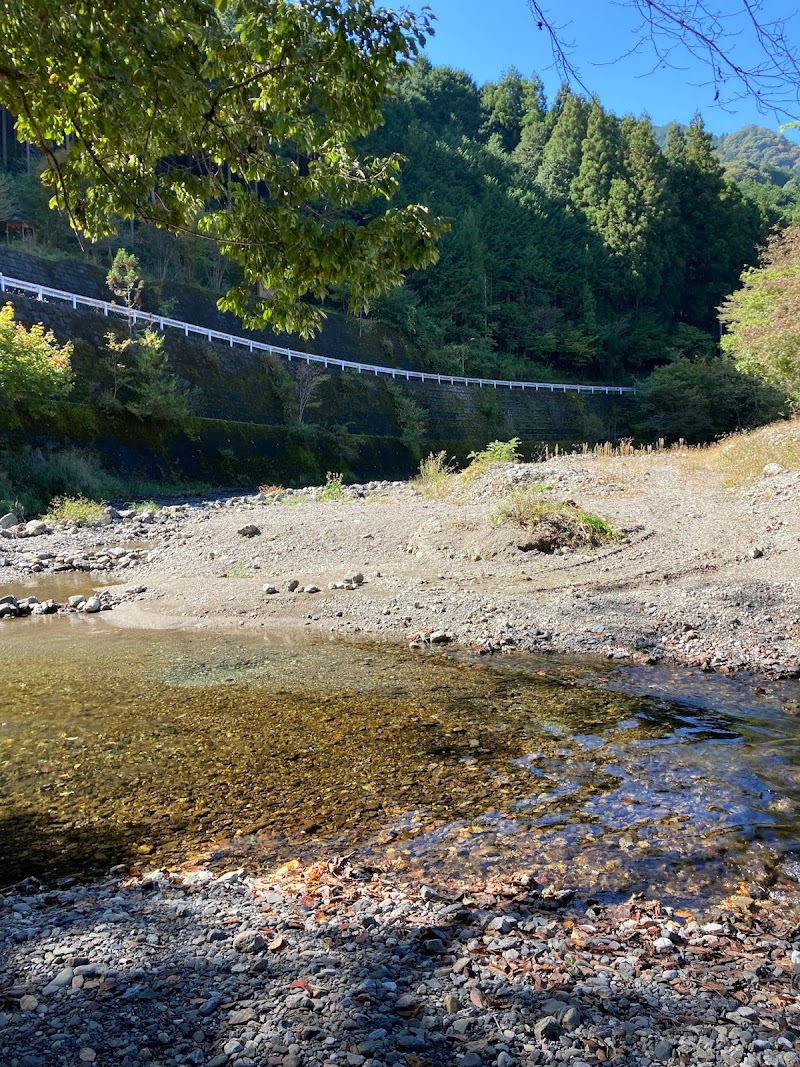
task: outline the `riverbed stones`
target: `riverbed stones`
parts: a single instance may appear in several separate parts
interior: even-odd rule
[[[17,525],[18,519],[14,513],[10,512],[0,516],[0,530],[7,530]]]
[[[92,596],[79,605],[82,611],[88,614],[93,614],[99,612],[103,604],[98,596]]]
[[[758,919],[721,921],[723,932],[709,935],[685,912],[681,929],[692,952],[667,971],[645,951],[655,931],[673,932],[667,908],[638,897],[627,905],[570,903],[543,911],[541,902],[508,882],[457,892],[444,886],[430,899],[389,871],[335,860],[250,874],[238,868],[224,874],[198,869],[157,870],[91,885],[44,889],[29,886],[0,899],[0,985],[6,998],[2,1046],[9,1063],[50,1067],[54,1049],[96,1049],[98,1061],[162,1064],[312,1066],[406,1065],[424,1059],[431,1067],[630,1064],[636,1067],[664,1063],[798,1067],[794,1035],[800,1023],[787,955],[793,922],[767,901]],[[283,948],[270,954],[267,978],[246,946],[254,946],[275,930]],[[446,927],[451,956],[428,956],[421,945]],[[508,916],[511,905],[517,923],[502,935],[494,921]],[[513,940],[516,954],[491,942]]]
[[[540,1040],[548,1040],[557,1038],[561,1032],[561,1027],[556,1016],[546,1016],[536,1021],[533,1028],[535,1036]]]

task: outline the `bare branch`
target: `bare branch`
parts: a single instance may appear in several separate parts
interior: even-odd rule
[[[702,83],[713,90],[713,102],[722,108],[744,98],[753,99],[762,113],[775,115],[783,120],[796,119],[800,111],[800,53],[794,42],[797,36],[790,24],[795,12],[776,19],[765,14],[765,0],[737,0],[724,3],[720,0],[615,0],[618,6],[635,11],[641,20],[634,30],[634,44],[617,59],[648,52],[655,58],[654,68],[686,69],[692,59],[701,62],[709,72],[708,80]],[[563,36],[564,28],[555,24],[540,0],[527,0],[537,27],[549,37],[554,66],[565,80],[586,89],[580,70],[573,59],[575,44]]]

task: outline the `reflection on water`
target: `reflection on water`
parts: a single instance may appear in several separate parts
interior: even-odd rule
[[[255,865],[316,851],[353,849],[428,881],[472,880],[519,871],[596,896],[650,890],[680,901],[725,894],[741,881],[774,882],[782,855],[798,847],[797,805],[800,801],[800,720],[780,705],[778,691],[762,698],[718,683],[669,703],[659,674],[527,660],[489,665],[464,659],[334,642],[290,642],[240,635],[115,630],[103,620],[60,619],[45,627],[6,624],[0,631],[6,698],[0,711],[0,863],[5,883],[33,873],[49,877],[76,871],[104,870],[116,863],[171,864],[195,855],[242,856]]]
[[[19,580],[0,586],[0,595],[11,595],[21,598],[33,595],[41,601],[51,599],[60,604],[64,604],[71,595],[82,595],[87,597],[93,592],[112,587],[120,581],[116,577],[110,580],[98,575],[84,572],[66,571],[59,573],[44,573],[40,575]],[[39,617],[43,621],[50,617]]]

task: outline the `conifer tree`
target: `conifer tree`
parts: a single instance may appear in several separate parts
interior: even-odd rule
[[[514,153],[515,161],[528,181],[534,180],[542,163],[543,153],[548,136],[546,99],[543,84],[538,75],[534,75],[527,84],[523,103],[524,111],[519,140]]]
[[[494,134],[499,135],[503,150],[508,153],[512,152],[519,142],[525,113],[526,84],[519,71],[512,67],[505,72],[499,83],[488,83],[481,89],[481,105],[486,116],[481,128],[481,133],[487,140]]]
[[[588,105],[584,99],[567,90],[561,94],[562,103],[557,100],[555,108],[561,108],[543,152],[542,162],[537,177],[537,182],[546,194],[557,200],[568,201],[572,180],[577,176],[581,164],[583,140],[586,134],[588,115]]]
[[[607,225],[604,209],[608,203],[613,180],[622,174],[622,156],[618,120],[604,110],[596,98],[592,103],[588,118],[586,134],[581,147],[581,160],[578,173],[571,183],[570,196],[572,203],[582,211],[593,229],[604,236]]]
[[[676,219],[673,199],[667,185],[667,168],[665,159],[658,147],[651,121],[646,117],[641,119],[628,118],[621,123],[626,184],[628,188],[625,200],[624,222],[620,228],[620,240],[615,250],[626,259],[629,294],[638,304],[645,300],[654,306],[659,303],[664,275],[675,254],[672,231]]]
[[[726,293],[732,289],[741,270],[754,256],[760,228],[757,209],[745,202],[740,192],[725,179],[724,171],[714,153],[712,139],[699,116],[695,116],[682,143],[675,133],[667,144],[671,186],[676,196],[682,225],[680,235],[684,252],[684,266],[677,314],[682,320],[704,328],[713,328],[715,318],[714,311]]]

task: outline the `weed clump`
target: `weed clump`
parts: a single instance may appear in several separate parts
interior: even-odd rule
[[[329,502],[340,501],[343,497],[343,474],[328,471],[326,475],[326,482],[320,491],[319,499],[324,502]]]
[[[442,451],[436,454],[432,452],[419,463],[419,474],[412,484],[425,498],[436,498],[448,495],[452,488],[452,477],[456,469],[454,465],[448,462],[446,452]]]
[[[521,443],[520,439],[515,437],[506,442],[496,441],[490,442],[483,450],[470,452],[467,457],[470,462],[468,467],[463,472],[462,479],[471,480],[498,465],[520,462],[522,457],[518,450]]]
[[[508,497],[500,503],[490,517],[492,525],[499,526],[509,523],[526,531],[526,538],[517,546],[523,551],[538,551],[550,554],[562,548],[596,547],[610,542],[619,536],[611,524],[601,517],[585,510],[573,501],[558,502],[544,497],[542,487],[536,487],[529,490],[520,490],[510,493]]]

